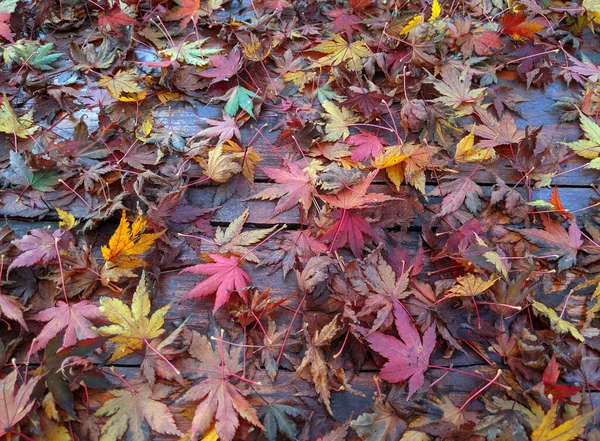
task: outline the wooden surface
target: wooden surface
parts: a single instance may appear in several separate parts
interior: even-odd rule
[[[206,331],[213,299],[183,300],[187,293],[202,278],[191,274],[178,275],[181,268],[197,261],[197,253],[215,250],[210,244],[203,244],[199,250],[184,246],[179,261],[181,265],[166,269],[160,274],[154,290],[153,308],[172,303],[166,322],[170,330],[189,316],[189,328]],[[571,141],[581,136],[577,123],[559,123],[559,114],[551,109],[553,99],[564,93],[559,83],[555,83],[546,90],[533,89],[529,90],[517,89],[518,93],[532,100],[519,105],[525,119],[516,118],[518,127],[543,125],[545,136],[558,141]],[[214,226],[224,226],[240,215],[247,208],[251,209],[246,227],[251,228],[285,223],[288,230],[300,229],[301,225],[300,211],[295,209],[273,217],[272,212],[277,202],[250,200],[229,200],[217,210],[211,222]],[[562,174],[553,180],[567,209],[571,211],[583,210],[600,197],[592,186],[599,173],[579,168],[584,163],[575,156],[561,165]],[[375,389],[373,378],[378,371],[375,365],[371,362],[366,364],[362,372],[351,379],[350,384],[365,395],[361,396],[346,391],[332,392],[332,406],[336,419],[343,421],[349,416],[369,411]],[[528,193],[525,179],[504,160],[500,160],[492,167],[461,166],[460,174],[473,174],[473,179],[481,185],[488,195],[497,178],[490,171],[508,183],[515,184],[526,200],[549,199],[552,189],[545,188]],[[156,121],[172,124],[174,129],[182,134],[191,135],[206,127],[203,118],[219,116],[221,110],[201,105],[173,104],[170,110],[163,107],[155,112]],[[35,218],[21,216],[23,204],[16,195],[5,195],[0,213],[19,235],[25,234],[28,230],[45,226],[56,227],[54,212],[40,206]],[[248,264],[245,268],[251,276],[252,284],[262,289],[270,288],[271,295],[275,297],[293,296],[286,305],[293,309],[299,302],[294,296],[298,293],[295,277],[291,274],[284,280],[281,272]],[[263,384],[255,389],[268,401],[314,393],[314,389],[303,386],[303,380],[294,381],[294,373],[282,369],[276,382],[271,383],[270,379],[257,377]],[[472,391],[484,383],[476,378],[451,373],[438,383],[439,387],[448,392],[455,405],[460,406]],[[473,372],[485,366],[485,361],[467,348],[466,354],[456,352],[451,360],[444,358],[443,351],[437,351],[430,363],[441,366],[452,366],[457,369]],[[264,159],[260,166],[279,166],[279,160],[272,147],[247,123],[242,130],[243,143],[247,143],[254,138],[253,144]],[[216,188],[209,186],[191,187],[188,193],[189,203],[201,207],[212,207]],[[96,251],[107,242],[117,223],[104,223],[99,230],[86,233]],[[118,367],[126,376],[135,372],[140,360],[135,357],[129,357],[119,361]],[[267,116],[256,123],[255,127],[266,125],[262,132],[273,143],[278,133],[267,130],[275,121],[275,115]],[[76,198],[69,209],[77,217],[85,217],[89,210]],[[259,169],[253,194],[270,185],[266,176]],[[417,220],[410,225],[408,234],[418,241],[421,227]],[[374,191],[389,192],[389,188],[382,178],[372,185]],[[426,375],[430,383],[445,372],[431,368]],[[278,319],[284,327],[292,318],[292,312],[281,313]],[[181,416],[177,416],[183,430],[189,428],[189,421]],[[68,136],[71,122],[65,121],[59,128]],[[437,185],[433,177],[428,176],[428,191]],[[297,318],[293,328],[294,332],[300,330],[301,324]],[[600,394],[593,394],[596,406],[600,405]],[[258,406],[264,405],[259,398],[250,393]],[[93,128],[93,117],[86,122]],[[438,200],[431,198],[428,203],[435,204]],[[279,149],[278,154],[292,153]],[[95,397],[93,403],[98,403],[101,397]]]

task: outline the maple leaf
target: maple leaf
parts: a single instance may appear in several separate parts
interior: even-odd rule
[[[122,70],[113,76],[102,76],[98,81],[98,86],[105,88],[115,99],[126,102],[131,101],[137,101],[143,99],[147,93],[140,84],[139,77],[133,70]]]
[[[558,260],[558,272],[572,267],[576,260],[577,252],[583,244],[582,233],[575,222],[571,223],[567,231],[558,223],[552,221],[549,216],[543,216],[542,219],[544,230],[539,229],[527,228],[518,231],[529,241],[540,248],[534,252],[534,255],[543,255],[546,259],[553,260]]]
[[[251,91],[242,86],[237,86],[230,89],[223,98],[224,99],[228,98],[227,102],[223,110],[228,114],[233,117],[236,115],[239,109],[245,112],[254,118],[256,117],[253,108],[253,99],[257,97],[257,93]]]
[[[247,208],[242,214],[231,222],[224,231],[221,227],[217,227],[213,241],[219,246],[219,252],[223,254],[229,253],[233,253],[241,255],[247,260],[255,263],[259,263],[259,259],[251,252],[246,248],[250,245],[257,243],[266,237],[275,230],[276,226],[266,229],[254,229],[247,231],[242,231],[249,214],[249,210]]]
[[[569,147],[575,151],[578,155],[588,159],[596,159],[600,154],[600,126],[581,112],[579,116],[581,129],[583,130],[587,138],[588,139],[580,140],[569,143]],[[597,163],[593,161],[589,165],[594,168],[598,168],[599,167],[590,165]]]
[[[593,412],[575,417],[556,427],[556,422],[558,402],[556,402],[544,417],[540,425],[533,431],[531,441],[571,441],[578,437],[583,431],[593,416]]]
[[[502,34],[508,35],[517,40],[530,39],[534,39],[534,34],[539,32],[545,28],[544,25],[534,20],[527,20],[527,16],[524,12],[514,13],[509,11],[502,16],[499,21],[502,27]]]
[[[143,273],[132,299],[131,308],[117,298],[101,297],[99,310],[114,324],[94,329],[101,335],[110,336],[110,340],[114,342],[117,346],[110,359],[110,363],[143,348],[144,344],[148,345],[149,341],[163,334],[164,318],[170,308],[170,304],[161,308],[150,315],[151,307],[145,273]]]
[[[297,417],[300,413],[296,407],[275,403],[271,403],[262,410],[259,417],[262,421],[265,428],[265,436],[268,441],[276,441],[282,439],[281,437],[277,437],[278,433],[289,440],[296,440],[296,436],[298,432],[297,426],[290,417]]]
[[[436,341],[435,325],[430,326],[424,333],[422,340],[410,317],[395,297],[392,297],[396,327],[400,339],[378,332],[374,333],[367,337],[368,342],[373,350],[388,359],[381,372],[381,378],[394,383],[409,379],[409,384],[407,400],[424,384],[424,373],[429,365],[429,358],[434,349]]]
[[[11,14],[10,13],[6,13],[2,12],[4,13],[0,13],[0,37],[1,37],[10,42],[13,43],[14,41],[13,35],[9,25],[8,22],[10,18]]]
[[[119,3],[114,3],[112,7],[104,10],[98,15],[98,25],[101,27],[107,27],[114,30],[124,26],[132,25],[132,24],[136,23],[136,19],[124,13],[120,7]]]
[[[204,121],[212,127],[208,127],[199,132],[195,137],[204,137],[208,138],[219,137],[218,143],[220,144],[227,140],[231,139],[235,136],[236,138],[241,139],[241,135],[239,127],[235,119],[234,119],[226,113],[223,113],[223,121],[207,118]]]
[[[210,39],[207,38],[197,40],[184,42],[177,46],[167,49],[162,50],[158,53],[166,57],[173,61],[177,61],[200,67],[205,66],[209,64],[209,59],[205,57],[217,54],[223,49],[219,48],[203,48],[204,43]]]
[[[335,337],[339,331],[338,320],[338,314],[326,325],[319,330],[316,330],[312,338],[305,326],[303,331],[308,347],[301,363],[296,370],[296,377],[300,376],[304,370],[308,369],[316,390],[329,413],[333,415],[330,405],[330,392],[328,374],[329,369],[324,357],[322,347],[330,343]]]
[[[377,172],[376,171],[371,173],[352,188],[346,188],[334,195],[319,195],[319,197],[330,205],[337,208],[329,217],[338,220],[327,230],[321,240],[332,241],[331,250],[337,249],[348,243],[354,255],[358,257],[362,254],[362,250],[364,246],[364,235],[368,236],[375,239],[377,236],[363,216],[351,210],[365,207],[375,203],[382,202],[392,199],[390,196],[376,193],[367,193],[369,186]]]
[[[214,263],[199,264],[184,269],[179,273],[189,272],[195,274],[202,274],[210,276],[197,285],[186,295],[186,299],[208,296],[216,292],[216,296],[213,314],[223,305],[228,302],[233,291],[237,292],[243,300],[247,303],[247,285],[250,280],[250,278],[246,272],[240,268],[238,260],[235,256],[225,257],[218,254],[208,254]]]
[[[33,111],[30,111],[18,118],[5,94],[4,96],[0,108],[0,132],[15,135],[21,138],[27,138],[33,135],[37,131],[39,127],[34,124]]]
[[[552,330],[558,334],[565,334],[569,333],[572,337],[581,342],[585,342],[585,339],[576,328],[574,325],[558,316],[558,315],[554,309],[549,308],[543,304],[534,300],[532,303],[533,308],[541,314],[545,316],[549,319]]]
[[[230,140],[228,140],[223,143],[223,150],[226,152],[234,152],[234,154],[241,162],[241,173],[249,182],[254,183],[255,171],[255,164],[264,160],[255,149],[251,145],[243,148],[236,143]]]
[[[63,342],[63,347],[68,347],[78,343],[76,341],[97,337],[97,333],[92,330],[94,324],[89,320],[103,318],[102,312],[93,304],[86,299],[77,303],[69,304],[62,301],[58,301],[56,306],[46,309],[38,313],[31,317],[32,320],[47,322],[47,323],[38,335],[36,340],[32,347],[32,351],[35,352],[46,347],[49,341],[60,333],[64,333]]]
[[[62,56],[61,52],[53,53],[54,43],[40,44],[39,42],[26,40],[21,39],[5,48],[3,54],[4,61],[9,69],[12,68],[13,63],[23,64],[26,60],[28,66],[39,69],[44,71],[48,71],[53,69],[52,63]]]
[[[36,229],[28,232],[28,234],[15,242],[15,246],[22,252],[13,260],[8,268],[9,272],[13,268],[34,266],[39,263],[48,263],[53,261],[57,256],[58,242],[63,235],[63,231],[58,229],[51,233],[45,229]]]
[[[321,116],[326,117],[327,121],[325,128],[326,135],[323,139],[326,141],[336,141],[340,139],[346,139],[349,135],[349,129],[350,125],[359,121],[359,118],[355,116],[352,111],[342,107],[341,109],[332,102],[330,101],[325,101],[322,105],[327,112]]]
[[[442,217],[454,213],[460,209],[463,204],[474,214],[478,214],[481,204],[480,197],[483,196],[483,189],[467,176],[447,181],[432,190],[429,195],[438,196],[443,196],[441,208],[436,217]]]
[[[358,25],[360,24],[359,19],[352,13],[354,12],[337,8],[330,11],[326,14],[329,17],[334,19],[333,24],[333,31],[337,34],[344,30],[348,38],[350,38],[354,30],[359,29]]]
[[[501,120],[497,120],[488,112],[478,107],[477,114],[484,124],[475,126],[474,134],[485,139],[479,143],[480,147],[488,149],[501,145],[518,144],[525,138],[525,131],[517,129],[513,118],[509,113],[505,113]]]
[[[28,328],[23,316],[23,306],[16,298],[9,295],[0,294],[0,318],[3,314],[7,319],[17,321],[26,331]]]
[[[487,164],[493,162],[497,157],[495,150],[491,147],[485,148],[474,147],[474,130],[472,130],[470,134],[461,139],[457,145],[454,158],[457,162],[472,163],[478,163]]]
[[[11,429],[30,413],[36,401],[30,400],[35,388],[42,377],[38,376],[32,378],[20,387],[15,394],[15,388],[17,377],[17,371],[15,370],[0,381],[0,401],[2,404],[0,407],[0,436],[4,436],[5,434],[9,433]]]
[[[463,277],[457,277],[457,284],[449,290],[446,298],[459,297],[472,297],[484,293],[495,284],[498,279],[497,277],[493,277],[487,280],[480,278],[470,273]]]
[[[168,19],[175,21],[179,20],[181,29],[185,28],[190,21],[197,22],[200,17],[209,17],[215,10],[220,9],[225,1],[223,0],[174,0],[180,6],[174,10],[169,12]]]
[[[373,408],[374,413],[363,413],[350,423],[353,430],[366,441],[395,441],[401,439],[406,430],[407,424],[398,414],[388,402],[384,402],[381,396],[377,396]]]
[[[557,385],[556,383],[560,374],[560,369],[556,360],[556,356],[554,354],[544,371],[542,378],[544,389],[544,394],[547,396],[552,397],[552,399],[557,399],[561,402],[569,404],[573,404],[567,399],[571,396],[581,391],[583,389],[579,386],[563,385]]]
[[[150,429],[161,434],[182,436],[176,425],[172,414],[167,405],[160,401],[165,399],[171,392],[171,388],[163,384],[153,388],[146,383],[129,382],[129,387],[109,391],[113,397],[109,399],[95,412],[95,416],[104,417],[110,417],[102,428],[100,441],[110,441],[120,439],[126,434],[126,439],[133,441],[144,441],[150,438]]]
[[[318,60],[309,67],[313,68],[322,65],[333,66],[337,66],[345,61],[347,69],[357,71],[361,70],[363,65],[363,59],[371,56],[371,52],[364,41],[355,41],[351,43],[346,41],[342,36],[335,34],[333,39],[319,44],[311,49],[315,51],[328,54]]]
[[[474,104],[479,104],[485,96],[485,88],[471,89],[471,85],[472,75],[469,68],[465,68],[462,73],[447,63],[442,69],[441,74],[442,81],[434,80],[434,87],[442,96],[434,99],[433,102],[441,102],[456,110],[457,116],[464,116],[472,113],[474,109]]]
[[[212,78],[211,84],[227,80],[233,76],[236,75],[240,67],[241,55],[240,50],[236,48],[228,53],[228,55],[220,55],[220,54],[208,56],[210,63],[213,67],[204,70],[199,73],[200,76],[208,78]]]
[[[20,185],[33,188],[38,191],[45,192],[52,190],[54,185],[58,182],[58,176],[53,169],[44,169],[33,171],[26,163],[24,157],[12,149],[9,154],[10,158],[10,168],[5,172],[4,177],[6,179],[13,185]]]
[[[223,144],[219,144],[208,153],[208,162],[201,158],[196,159],[204,170],[204,174],[216,183],[225,183],[234,175],[239,173],[243,170],[241,166],[237,161],[237,156],[232,154],[223,154]]]
[[[265,38],[260,39],[255,33],[243,34],[240,33],[236,35],[242,46],[242,49],[246,58],[251,61],[258,62],[263,62],[270,54],[272,47],[272,43],[269,39]]]
[[[192,330],[191,341],[188,351],[193,358],[184,359],[179,366],[186,377],[195,380],[203,379],[189,388],[179,400],[186,401],[200,401],[196,409],[192,423],[192,439],[197,439],[197,435],[203,435],[208,431],[214,420],[214,426],[221,441],[232,441],[239,425],[240,416],[258,428],[263,429],[255,410],[246,399],[244,391],[237,385],[232,384],[228,379],[233,376],[239,378],[237,374],[242,370],[240,358],[242,348],[234,347],[218,342],[218,350],[214,350],[208,338]]]
[[[139,256],[148,251],[154,243],[164,232],[152,233],[143,233],[147,223],[139,212],[133,223],[130,223],[127,219],[125,210],[123,210],[119,226],[109,240],[108,245],[102,247],[101,251],[105,261],[103,269],[103,275],[107,278],[115,277],[118,278],[123,275],[130,277],[135,276],[130,270],[145,266],[145,262]]]
[[[313,181],[309,174],[294,163],[287,162],[288,171],[282,168],[263,167],[262,171],[271,179],[276,182],[252,197],[252,199],[266,199],[271,200],[279,198],[279,201],[273,212],[274,217],[300,204],[304,211],[304,215],[307,216],[316,192]]]
[[[360,134],[348,136],[344,142],[357,146],[352,152],[352,160],[357,161],[364,161],[370,157],[375,158],[385,151],[384,143],[385,141],[375,134],[359,129]]]
[[[347,99],[341,103],[343,106],[354,109],[361,112],[366,118],[370,119],[372,115],[377,115],[387,110],[384,102],[389,100],[389,97],[380,93],[366,89],[351,86],[350,89],[354,93]]]

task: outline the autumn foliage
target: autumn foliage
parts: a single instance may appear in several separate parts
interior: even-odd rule
[[[359,441],[566,441],[600,439],[600,193],[595,185],[600,167],[600,2],[596,0],[446,1],[290,0],[0,0],[0,214],[7,220],[0,229],[0,441],[222,440]]]

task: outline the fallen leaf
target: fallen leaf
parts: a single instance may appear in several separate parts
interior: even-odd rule
[[[153,339],[163,334],[164,317],[170,309],[170,305],[164,306],[150,315],[151,307],[145,274],[142,274],[132,300],[131,307],[129,307],[119,299],[106,297],[100,297],[100,312],[114,324],[94,329],[98,334],[108,336],[117,346],[109,361],[111,363],[123,357],[141,349]]]

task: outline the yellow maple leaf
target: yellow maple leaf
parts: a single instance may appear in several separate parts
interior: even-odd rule
[[[237,161],[237,156],[232,154],[223,154],[224,147],[223,144],[220,144],[208,153],[208,161],[206,161],[202,158],[196,158],[204,170],[204,174],[215,182],[220,184],[226,182],[234,175],[241,172],[242,168]]]
[[[532,441],[572,441],[584,432],[585,428],[593,416],[593,412],[583,415],[578,416],[572,419],[567,421],[556,428],[556,418],[558,402],[555,402],[552,407],[544,417],[540,425],[532,432]]]
[[[311,67],[318,67],[319,65],[336,66],[346,61],[346,66],[349,70],[353,70],[357,71],[363,68],[363,59],[371,56],[371,52],[364,41],[347,42],[342,36],[335,34],[332,40],[321,43],[311,49],[318,52],[329,54],[316,61]]]
[[[441,12],[441,6],[438,0],[433,0],[430,19],[428,20],[431,24],[432,23],[440,16]]]
[[[404,160],[410,157],[410,153],[405,153],[400,145],[387,147],[386,151],[373,160],[373,166],[379,169],[385,169],[388,177],[396,187],[398,191],[401,184],[405,179],[403,166],[401,164]]]
[[[223,152],[234,152],[234,156],[238,158],[241,162],[242,174],[249,182],[254,183],[255,171],[255,163],[263,161],[263,158],[257,153],[251,145],[244,149],[235,142],[230,140],[228,140],[223,143]]]
[[[458,142],[454,158],[457,162],[466,163],[480,163],[487,164],[496,158],[496,151],[492,148],[481,149],[474,146],[474,128],[470,133],[470,134],[464,137]]]
[[[164,232],[142,234],[146,226],[147,221],[143,219],[139,213],[132,224],[127,220],[125,211],[123,211],[120,223],[115,232],[110,239],[108,245],[101,248],[102,254],[105,260],[105,264],[102,272],[103,276],[109,280],[113,280],[117,279],[121,276],[127,276],[131,277],[136,276],[129,270],[144,266],[145,262],[139,256],[148,251],[154,243]]]
[[[115,76],[102,76],[98,81],[98,85],[104,88],[117,100],[125,102],[132,102],[144,99],[146,95],[146,91],[140,84],[140,79],[134,71],[129,70],[125,71],[119,71]]]
[[[582,4],[583,8],[586,10],[588,15],[595,23],[600,24],[600,0],[584,0]]]
[[[295,85],[299,87],[299,92],[304,92],[305,84],[310,82],[314,80],[316,73],[313,71],[304,71],[300,70],[295,72],[290,72],[283,74],[284,81],[291,82]]]
[[[70,230],[74,227],[79,223],[72,214],[68,212],[57,207],[55,207],[55,211],[56,210],[60,220],[59,223],[60,228],[64,226],[68,229],[66,230]]]
[[[326,118],[328,122],[325,126],[326,135],[324,138],[325,141],[336,141],[340,139],[344,139],[349,136],[349,126],[354,123],[358,122],[359,120],[351,110],[342,107],[341,109],[332,102],[330,101],[325,101],[322,105],[327,112],[321,116]]]
[[[576,328],[573,324],[559,317],[557,313],[552,309],[537,301],[533,301],[531,305],[540,313],[545,316],[550,320],[550,325],[553,331],[559,334],[564,334],[569,333],[573,337],[579,341],[584,342],[585,339]]]
[[[109,361],[109,364],[125,356],[141,349],[153,339],[159,337],[163,332],[164,317],[170,308],[169,304],[156,311],[150,316],[151,304],[147,288],[145,272],[143,273],[132,299],[131,309],[119,299],[106,297],[100,299],[100,310],[113,324],[93,329],[100,334],[108,336],[117,346]]]
[[[34,134],[37,130],[38,126],[34,124],[33,117],[33,110],[31,110],[22,116],[18,118],[11,106],[8,98],[4,95],[0,109],[0,132],[15,135],[21,138],[26,138]]]
[[[498,277],[493,277],[488,280],[485,280],[470,273],[465,276],[457,278],[457,284],[451,288],[448,292],[447,298],[456,297],[472,297],[483,293],[491,287],[498,279]]]

